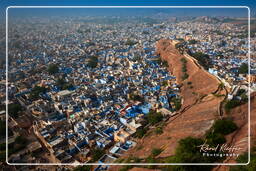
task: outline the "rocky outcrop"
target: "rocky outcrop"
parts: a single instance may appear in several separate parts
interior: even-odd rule
[[[170,40],[161,40],[156,43],[157,53],[160,54],[161,58],[167,61],[169,65],[169,70],[171,74],[176,76],[177,82],[178,84],[182,84],[181,91],[181,95],[183,98],[183,102],[182,109],[175,116],[168,120],[162,134],[158,135],[153,133],[143,139],[138,141],[138,146],[142,148],[138,148],[132,149],[126,155],[132,155],[143,158],[149,156],[153,148],[160,148],[164,151],[157,157],[166,157],[174,154],[177,144],[179,140],[188,136],[202,137],[205,133],[212,125],[215,119],[219,118],[218,109],[219,104],[223,99],[225,97],[216,97],[212,95],[212,92],[216,91],[220,83],[216,78],[197,65],[195,61],[188,56],[185,56],[179,53],[179,52],[175,47],[175,43]],[[189,74],[189,78],[185,80],[182,80],[182,63],[179,59],[184,58],[187,60],[187,73]],[[189,81],[192,84],[188,84]],[[224,91],[220,93],[225,93]]]

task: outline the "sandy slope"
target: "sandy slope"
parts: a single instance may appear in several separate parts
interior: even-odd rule
[[[182,82],[181,94],[184,98],[184,102],[180,113],[174,117],[169,120],[164,128],[164,132],[160,135],[157,135],[153,133],[141,140],[138,140],[138,146],[142,148],[135,148],[128,151],[126,155],[131,155],[142,158],[149,156],[153,148],[161,148],[165,150],[157,157],[166,157],[174,154],[175,149],[178,141],[179,140],[188,136],[200,137],[204,135],[205,131],[209,129],[214,121],[214,119],[218,118],[218,106],[220,102],[223,98],[221,97],[218,98],[211,95],[218,87],[219,81],[202,69],[199,68],[195,63],[195,62],[187,57],[187,67],[189,78],[185,81],[181,81],[182,71],[181,72],[182,64],[180,60],[183,56],[177,51],[172,43],[168,40],[160,40],[156,45],[158,52],[163,59],[168,61],[169,67],[170,72],[177,77],[177,81],[180,85]],[[193,88],[190,88],[191,85],[187,85],[187,81],[191,81]]]
[[[182,55],[175,49],[174,45],[175,43],[168,40],[161,40],[156,43],[157,53],[159,53],[162,59],[168,61],[170,72],[177,77],[177,82],[183,85],[181,89],[181,94],[184,99],[184,102],[181,111],[174,117],[169,120],[164,128],[164,132],[160,135],[152,134],[143,138],[142,140],[138,140],[137,148],[129,150],[124,157],[125,158],[129,156],[135,156],[140,158],[144,158],[149,156],[153,148],[161,148],[164,150],[158,157],[166,157],[174,154],[177,144],[179,140],[188,136],[202,137],[209,128],[211,127],[214,120],[220,118],[218,110],[220,102],[225,98],[223,97],[214,97],[211,93],[218,89],[219,81],[213,76],[200,67],[194,59],[186,55]],[[228,139],[228,143],[239,145],[243,147],[243,150],[239,151],[242,153],[247,150],[248,122],[248,103],[233,110],[229,116],[229,117],[233,117],[236,123],[239,127],[239,130],[226,137]],[[252,109],[251,110],[251,121],[252,136],[256,137],[256,101],[254,97],[251,102]],[[183,73],[181,72],[182,64],[179,60],[184,57],[187,59],[187,67],[189,78],[183,82],[181,78]],[[216,167],[215,170],[227,170],[229,167]],[[190,88],[190,85],[186,85],[188,81],[192,81],[193,88]],[[224,162],[235,162],[234,160],[228,159]],[[117,170],[121,167],[112,167],[112,170]],[[217,93],[219,94],[225,94],[224,90]]]

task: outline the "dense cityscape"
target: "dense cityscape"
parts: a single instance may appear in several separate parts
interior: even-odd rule
[[[248,33],[246,20],[236,25],[236,20],[225,17],[200,17],[180,20],[173,16],[167,20],[154,17],[87,17],[38,18],[13,20],[9,22],[8,81],[8,162],[13,163],[113,163],[118,161],[128,150],[136,147],[139,139],[143,137],[147,129],[151,129],[155,124],[168,119],[178,114],[182,108],[183,98],[179,91],[182,85],[177,82],[175,75],[168,70],[168,62],[163,60],[157,52],[156,47],[156,42],[162,39],[177,41],[176,47],[184,56],[188,55],[194,57],[205,70],[219,79],[228,90],[226,109],[235,107],[238,103],[248,101],[248,95],[256,91],[256,61],[251,53],[250,69],[250,75],[248,75]],[[3,67],[0,71],[1,85],[1,122],[5,122],[5,71]],[[186,67],[186,58],[182,62],[184,66],[182,80],[186,80],[189,76]],[[255,42],[255,32],[251,36],[251,42]],[[255,52],[255,45],[251,45],[251,52]],[[1,153],[5,158],[5,150]],[[4,137],[0,143],[5,143]],[[5,131],[0,136],[5,135]]]

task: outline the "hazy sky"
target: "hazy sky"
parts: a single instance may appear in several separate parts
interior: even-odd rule
[[[120,6],[142,6],[140,5],[147,6],[183,6],[247,6],[251,8],[251,12],[252,16],[255,16],[256,0],[209,0],[205,1],[195,0],[197,1],[179,0],[174,1],[168,0],[115,0],[54,0],[0,0],[0,14],[1,20],[4,20],[6,6],[53,6],[57,5],[64,6],[74,5],[95,6],[101,5],[115,6],[119,5]],[[178,9],[174,10],[174,9],[167,10],[159,9],[149,10],[138,10],[134,12],[144,14],[155,12],[163,12],[169,13],[173,15],[186,15],[197,16],[201,15],[224,16],[234,16],[238,17],[241,16],[246,17],[247,13],[245,9],[240,10],[236,9],[223,9],[219,10],[215,9],[198,9],[200,10]],[[24,9],[19,12],[17,10],[16,14],[20,16],[27,15],[27,16],[36,15],[64,15],[62,14],[71,15],[86,15],[87,10],[83,9],[71,10],[36,10],[31,9],[31,10]],[[125,10],[112,10],[108,9],[107,13],[112,14],[116,13],[122,15],[132,12]],[[99,11],[95,10],[90,12],[100,15],[104,10]],[[15,16],[15,11],[9,11]]]
[[[93,16],[132,16],[136,15],[141,16],[146,16],[150,15],[159,14],[159,13],[168,15],[173,16],[227,16],[244,17],[248,17],[248,8],[237,8],[233,9],[227,8],[208,8],[204,9],[200,8],[170,8],[166,9],[160,8],[99,8],[71,8],[63,8],[65,9],[55,8],[35,8],[37,9],[31,8],[10,8],[8,11],[8,15],[14,17],[19,17],[46,16],[44,17],[51,16],[88,16],[86,15]]]

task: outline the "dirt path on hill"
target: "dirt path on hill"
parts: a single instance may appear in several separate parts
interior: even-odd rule
[[[196,62],[187,56],[181,55],[175,47],[170,40],[161,40],[156,43],[157,48],[157,52],[160,54],[161,58],[167,61],[169,65],[169,70],[172,74],[176,76],[177,82],[179,84],[183,84],[181,91],[181,95],[184,99],[183,103],[182,108],[176,115],[172,117],[167,121],[162,134],[158,135],[153,133],[143,138],[143,140],[138,140],[137,146],[142,147],[132,149],[127,152],[124,157],[130,156],[134,156],[144,158],[149,156],[153,148],[161,148],[165,150],[157,157],[166,157],[174,154],[177,144],[179,140],[188,136],[202,137],[205,133],[212,125],[215,119],[219,117],[218,108],[220,103],[223,99],[223,97],[215,97],[210,94],[217,90],[220,82],[213,76],[200,67]],[[181,58],[187,58],[187,71],[189,75],[188,79],[184,81],[181,79],[182,75],[182,64],[180,61]],[[192,87],[186,83],[188,82],[192,82]]]
[[[157,48],[157,52],[161,57],[163,59],[167,61],[169,65],[169,71],[171,74],[176,76],[176,80],[178,84],[183,84],[181,91],[181,95],[184,100],[182,108],[175,116],[171,117],[166,121],[166,125],[163,130],[163,133],[159,135],[153,134],[147,136],[142,139],[137,141],[138,143],[136,147],[128,151],[122,158],[126,158],[129,156],[134,156],[140,158],[145,158],[149,156],[153,148],[160,148],[164,151],[156,157],[163,158],[173,155],[179,140],[188,136],[198,137],[202,137],[205,133],[212,125],[215,119],[222,118],[227,116],[223,110],[223,102],[227,97],[228,91],[226,88],[220,89],[220,85],[221,81],[217,78],[209,73],[201,67],[195,59],[187,55],[181,55],[175,47],[175,42],[171,42],[170,40],[161,40],[156,43]],[[243,147],[241,153],[247,151],[248,145],[248,103],[232,110],[232,114],[228,116],[233,118],[239,128],[237,131],[232,134],[227,136],[227,142],[232,145],[238,145]],[[256,101],[254,97],[256,97],[256,92],[251,101],[251,106],[255,106],[251,110],[251,130],[253,130],[251,136],[256,136]],[[188,79],[184,81],[181,79],[182,75],[182,64],[179,60],[184,57],[188,59],[187,66],[187,71],[189,75]],[[224,170],[227,171],[230,167],[223,166],[214,167],[214,171],[220,171]],[[223,162],[228,163],[236,162],[232,159],[228,158]],[[121,166],[114,166],[109,170],[118,170]],[[192,82],[193,88],[191,88],[186,82]],[[224,94],[225,96],[218,97],[213,94]]]

